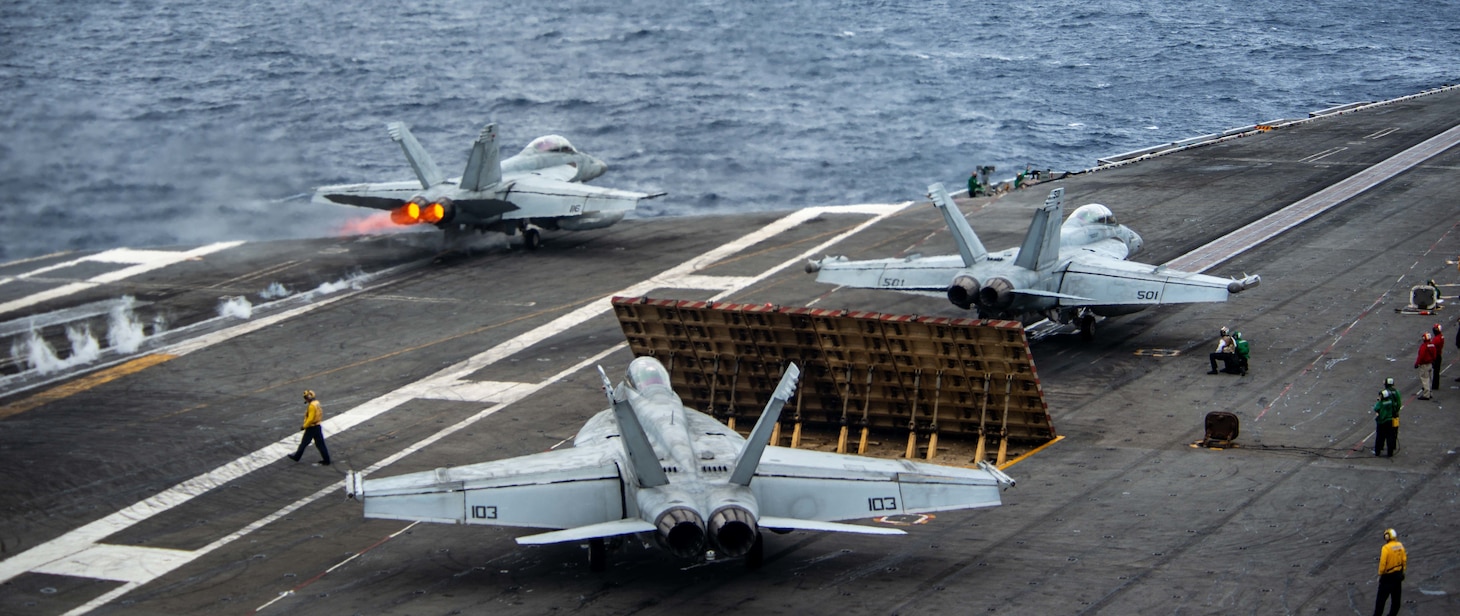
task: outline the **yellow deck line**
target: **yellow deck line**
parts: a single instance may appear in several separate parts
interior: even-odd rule
[[[1006,469],[1023,460],[1064,439],[1062,434],[1054,439],[1007,462],[999,467],[1000,471]]]
[[[57,387],[31,396],[15,403],[0,408],[0,420],[88,390],[109,382],[173,359],[178,356],[159,353],[144,356],[114,367],[83,377]]]

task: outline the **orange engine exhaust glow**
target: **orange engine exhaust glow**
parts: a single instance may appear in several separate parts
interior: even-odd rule
[[[445,213],[445,209],[441,203],[437,202],[428,205],[421,209],[419,217],[420,222],[433,224],[441,221],[444,217]]]
[[[421,221],[421,210],[419,205],[414,202],[409,202],[404,205],[391,211],[390,216],[391,221],[398,225],[408,225],[415,224]]]
[[[382,232],[406,231],[391,220],[390,213],[381,211],[370,215],[366,217],[347,221],[336,230],[339,236],[374,234]]]

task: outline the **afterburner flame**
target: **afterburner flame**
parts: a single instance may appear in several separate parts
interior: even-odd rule
[[[391,212],[378,212],[368,216],[344,222],[337,230],[337,235],[342,236],[370,234],[405,230],[392,221]]]
[[[433,224],[439,222],[444,218],[445,212],[444,206],[441,203],[437,202],[428,205],[421,209],[419,215],[419,221],[425,223],[429,223]]]
[[[421,208],[416,202],[409,202],[404,205],[391,211],[390,216],[391,221],[398,225],[408,225],[415,224],[421,221]]]

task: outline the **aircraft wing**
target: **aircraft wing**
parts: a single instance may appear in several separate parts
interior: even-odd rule
[[[604,448],[572,448],[495,461],[375,479],[361,479],[352,473],[346,489],[363,502],[365,517],[369,518],[558,529],[567,529],[622,520],[625,516],[617,457]]]
[[[856,261],[848,260],[844,257],[829,257],[808,265],[808,269],[817,273],[816,282],[856,288],[891,290],[923,295],[943,296],[954,277],[963,269],[961,257],[954,255],[944,256],[880,259]]]
[[[626,212],[635,209],[639,201],[660,196],[665,193],[651,194],[599,187],[564,181],[533,174],[525,174],[515,178],[500,198],[516,205],[520,209],[503,215],[506,219],[569,217],[595,212]]]
[[[992,467],[973,469],[936,465],[901,459],[883,459],[769,446],[750,484],[759,504],[760,514],[773,527],[776,518],[830,522],[904,513],[921,513],[996,506],[1001,505],[1000,492],[1002,485],[1012,485],[1013,481]]]
[[[1236,280],[1183,271],[1152,265],[1099,257],[1071,260],[1064,275],[1060,291],[1071,298],[1061,297],[1059,303],[1063,306],[1092,305],[1150,305],[1203,302],[1224,302],[1232,294],[1257,285],[1261,279],[1255,276]]]

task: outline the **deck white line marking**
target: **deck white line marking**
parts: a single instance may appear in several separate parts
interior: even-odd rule
[[[1324,212],[1441,153],[1460,142],[1460,124],[1444,132],[1246,226],[1166,263],[1164,267],[1187,271],[1202,272],[1223,263]]]
[[[75,282],[36,293],[29,296],[0,304],[0,314],[3,314],[76,293],[104,284],[118,281],[195,258],[241,245],[243,241],[232,241],[212,244],[186,251],[145,251],[126,249],[115,249],[63,263],[45,267],[4,280],[0,280],[0,284],[14,280],[29,278],[37,274],[87,262],[124,263],[135,263],[132,266],[94,276],[84,281]]]
[[[749,284],[867,228],[911,205],[912,201],[896,204],[818,207],[795,211],[768,225],[671,268],[645,281],[604,297],[437,373],[378,397],[324,421],[325,429],[336,435],[416,398],[422,390],[454,386],[465,376],[610,310],[612,295],[640,295],[656,288],[677,286],[700,279],[721,277],[692,276],[693,272],[713,265],[729,256],[826,213],[873,214],[872,218],[755,277],[738,277]],[[0,562],[0,583],[58,560],[70,558],[114,534],[273,463],[294,450],[295,434],[105,517]],[[464,421],[477,421],[626,345],[620,343],[539,384],[505,389],[499,393],[506,399]],[[179,567],[339,488],[331,486],[192,553],[192,557],[175,565]],[[402,458],[446,435],[440,432],[368,468],[366,473]],[[107,601],[93,600],[85,610],[71,612],[81,615],[123,594],[107,593]],[[170,353],[190,352],[208,345],[190,345],[191,341],[177,345]],[[244,328],[255,324],[246,323],[237,327]]]
[[[1348,149],[1347,147],[1334,147],[1298,160],[1298,162],[1311,163]]]

